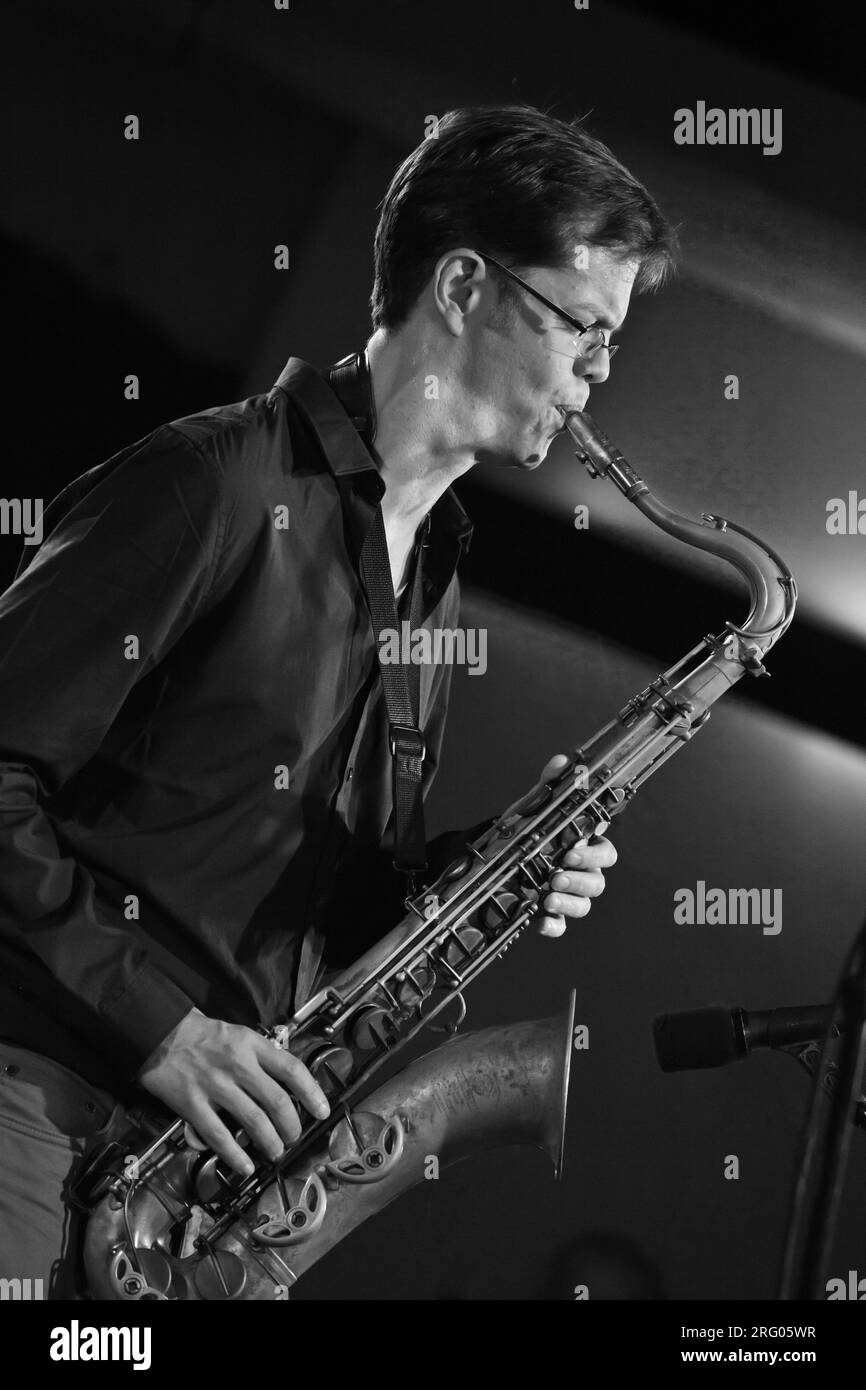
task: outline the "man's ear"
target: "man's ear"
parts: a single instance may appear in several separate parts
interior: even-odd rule
[[[432,282],[434,304],[446,327],[455,337],[462,333],[468,315],[477,311],[489,294],[491,286],[485,263],[477,253],[467,248],[459,248],[441,257],[434,268]]]

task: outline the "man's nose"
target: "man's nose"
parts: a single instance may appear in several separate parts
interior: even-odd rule
[[[607,380],[610,370],[610,358],[608,352],[603,348],[601,348],[589,357],[578,357],[574,364],[574,372],[576,376],[587,381],[591,385],[600,384]]]

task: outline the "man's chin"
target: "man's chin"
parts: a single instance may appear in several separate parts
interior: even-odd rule
[[[485,449],[476,452],[476,463],[492,464],[500,468],[504,467],[526,471],[532,471],[538,468],[545,460],[552,440],[546,440],[541,447],[533,452],[519,453],[512,451]]]
[[[550,447],[559,432],[557,431],[551,435],[544,438],[539,448],[533,452],[529,453],[516,465],[530,471],[537,468],[546,460]]]

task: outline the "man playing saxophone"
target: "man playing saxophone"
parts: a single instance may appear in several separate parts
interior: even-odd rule
[[[361,561],[371,527],[381,518],[395,614],[431,629],[457,626],[458,564],[472,530],[451,486],[474,465],[535,469],[565,421],[608,376],[632,292],[661,286],[672,263],[672,235],[649,193],[585,130],[524,106],[453,111],[401,166],[387,191],[376,235],[371,337],[356,366],[376,432],[368,439],[326,375],[293,357],[268,393],[164,425],[73,482],[46,511],[44,544],[29,552],[0,604],[0,1083],[0,1276],[50,1279],[51,1297],[70,1297],[76,1286],[76,1247],[67,1194],[76,1170],[137,1086],[162,1102],[239,1174],[253,1166],[235,1131],[272,1159],[299,1136],[298,1109],[326,1116],[327,1095],[299,1059],[268,1044],[260,1030],[289,1015],[330,971],[354,958],[397,917],[407,888],[394,869],[393,736]],[[538,928],[551,937],[587,913],[617,855],[603,838],[571,847],[550,881]],[[420,670],[416,713],[422,793],[428,792],[442,749],[450,666]],[[427,847],[431,873],[454,852],[453,835]]]

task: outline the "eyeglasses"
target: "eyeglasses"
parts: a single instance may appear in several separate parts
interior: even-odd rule
[[[483,261],[494,266],[507,277],[522,288],[561,318],[578,333],[577,356],[590,358],[603,348],[608,352],[609,359],[615,355],[620,345],[606,342],[603,329],[598,326],[587,327],[579,322],[560,307],[540,293],[516,274],[493,257],[482,253],[478,253]]]

